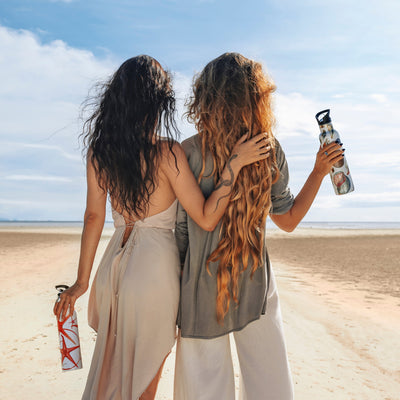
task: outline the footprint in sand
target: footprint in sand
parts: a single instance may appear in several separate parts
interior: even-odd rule
[[[34,336],[30,338],[23,340],[22,343],[30,342],[34,341],[38,338],[37,334],[36,336]]]

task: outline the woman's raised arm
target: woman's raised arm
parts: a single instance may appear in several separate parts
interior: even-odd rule
[[[344,150],[342,150],[341,145],[334,142],[321,148],[320,149],[317,154],[315,164],[313,169],[301,190],[295,199],[292,207],[286,214],[278,215],[270,214],[272,221],[281,229],[287,232],[292,232],[302,220],[310,208],[318,192],[324,178],[329,172],[334,164],[342,159]]]

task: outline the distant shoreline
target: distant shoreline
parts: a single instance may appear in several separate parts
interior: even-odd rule
[[[304,221],[299,224],[299,228],[306,229],[311,229],[334,230],[340,229],[351,230],[375,230],[396,229],[400,229],[400,221],[391,222],[379,221],[381,222],[373,221],[368,222],[366,221],[361,222],[355,221]],[[9,227],[10,228],[47,228],[45,227],[54,228],[83,228],[83,221],[61,221],[53,220],[49,221],[31,220],[0,220],[0,229]],[[267,230],[271,230],[278,229],[269,219],[267,222]],[[105,221],[105,228],[113,228],[113,221]]]

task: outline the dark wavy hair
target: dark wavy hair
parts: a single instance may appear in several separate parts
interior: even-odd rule
[[[100,93],[94,98],[87,100],[85,106],[95,107],[91,115],[84,123],[82,136],[88,159],[94,166],[100,187],[109,194],[122,210],[134,215],[146,215],[149,199],[157,184],[156,173],[163,143],[167,142],[171,153],[174,141],[179,135],[175,120],[175,97],[172,89],[170,76],[153,57],[141,55],[129,59],[122,64],[107,83],[100,85]],[[161,134],[165,137],[163,141],[157,139]]]

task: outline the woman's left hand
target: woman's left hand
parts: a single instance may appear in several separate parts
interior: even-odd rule
[[[343,159],[344,153],[344,149],[342,149],[341,145],[335,142],[330,143],[321,147],[316,156],[316,159],[314,167],[314,171],[318,173],[319,175],[324,176],[330,172],[333,165]]]
[[[237,142],[232,150],[230,159],[237,158],[236,162],[237,162],[240,168],[253,163],[259,161],[267,159],[270,155],[271,145],[270,147],[270,142],[272,139],[267,137],[266,133],[261,133],[247,140],[247,134],[243,135]]]
[[[76,282],[70,287],[70,288],[64,291],[60,295],[59,300],[57,300],[54,306],[53,311],[57,318],[57,320],[60,320],[60,315],[64,319],[68,317],[73,314],[76,300],[86,292],[88,285],[82,285]]]

